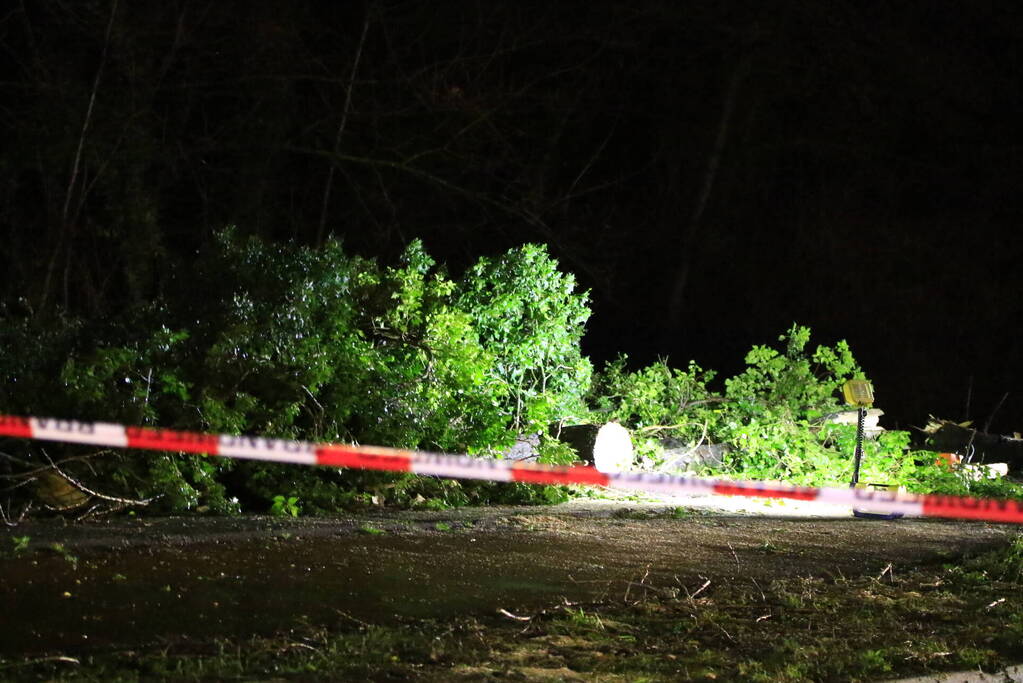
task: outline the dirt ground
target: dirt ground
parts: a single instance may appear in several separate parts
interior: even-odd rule
[[[916,519],[878,521],[839,517],[780,516],[765,508],[756,514],[662,504],[582,501],[554,507],[465,509],[436,512],[377,512],[333,518],[240,517],[117,518],[71,523],[55,520],[34,521],[0,531],[0,609],[8,623],[20,625],[0,638],[0,655],[25,656],[171,644],[278,632],[297,623],[327,623],[341,618],[376,623],[412,618],[440,619],[464,614],[527,614],[568,601],[591,601],[639,590],[695,590],[707,581],[743,580],[763,583],[800,576],[835,577],[875,575],[907,565],[941,561],[993,547],[1018,530],[1008,525]]]

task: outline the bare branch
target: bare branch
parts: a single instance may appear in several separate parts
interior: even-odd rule
[[[119,0],[112,0],[111,10],[106,29],[100,61],[94,79],[68,182],[61,214],[61,222],[59,236],[51,256],[47,269],[41,292],[41,304],[45,305],[48,298],[57,261],[62,251],[68,227],[68,216],[71,203],[80,170],[82,156],[85,143],[107,58],[112,30]]]
[[[66,194],[64,206],[62,212],[62,219],[66,222],[73,192],[79,172],[82,154],[103,73],[105,68],[110,42],[110,38],[119,0],[112,0],[111,10],[106,29],[101,57],[93,83],[82,129],[80,134]]]
[[[359,67],[370,23],[370,8],[367,8],[361,34],[357,46],[351,71],[345,90],[345,100],[340,121],[336,134],[333,149],[335,155],[339,152],[343,134],[345,130],[351,107],[353,89],[355,80]],[[317,230],[316,244],[321,246],[324,236],[326,220],[335,171],[335,167],[332,163],[329,169],[322,200],[320,217]]]

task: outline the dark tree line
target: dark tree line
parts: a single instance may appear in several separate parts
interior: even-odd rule
[[[942,392],[925,345],[951,348],[981,377],[1021,367],[1010,329],[1020,313],[1019,247],[992,242],[994,233],[1019,223],[1020,143],[1019,18],[1012,8],[955,3],[709,2],[480,3],[373,0],[364,3],[179,0],[163,2],[20,0],[0,13],[0,235],[0,295],[9,314],[104,316],[159,295],[176,263],[189,262],[221,226],[316,247],[334,234],[353,252],[392,257],[416,236],[454,268],[523,241],[541,241],[594,292],[593,348],[683,358],[710,353],[740,361],[742,350],[799,320],[832,337],[848,337],[869,369],[875,360],[907,396]],[[969,330],[992,329],[992,344],[979,348]],[[951,391],[959,400],[969,373],[958,368]]]

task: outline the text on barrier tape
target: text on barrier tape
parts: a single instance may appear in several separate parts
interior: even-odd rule
[[[302,441],[256,437],[207,434],[163,429],[132,427],[109,423],[0,415],[0,436],[115,447],[184,452],[286,463],[396,471],[449,478],[556,485],[569,484],[607,486],[658,493],[694,495],[734,495],[750,497],[789,499],[850,506],[866,512],[1015,523],[1023,523],[1023,501],[953,496],[911,494],[863,489],[797,487],[765,482],[719,480],[646,473],[603,473],[590,466],[553,466],[465,456],[367,446],[310,443]]]

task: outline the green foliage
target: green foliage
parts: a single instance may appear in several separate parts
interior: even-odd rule
[[[707,386],[715,376],[714,371],[706,371],[691,360],[686,370],[671,368],[666,360],[661,360],[645,368],[634,371],[627,370],[628,357],[623,355],[608,364],[594,379],[589,401],[601,420],[615,420],[631,429],[637,454],[656,461],[660,451],[659,439],[668,436],[694,444],[707,436],[706,429],[718,423],[720,398],[712,393]]]
[[[693,446],[702,443],[729,443],[733,448],[727,463],[729,473],[757,479],[778,479],[807,484],[837,483],[849,468],[848,457],[827,446],[849,435],[840,428],[822,427],[819,419],[838,408],[837,390],[846,379],[863,376],[844,340],[833,347],[819,346],[811,354],[806,349],[811,334],[807,327],[795,325],[778,340],[785,343],[782,351],[766,346],[756,346],[746,355],[747,370],[725,381],[724,394],[713,391],[709,386],[716,375],[691,361],[685,370],[671,368],[665,359],[637,371],[626,371],[626,356],[608,364],[595,380],[590,404],[598,411],[625,424],[633,431],[639,453],[656,464],[661,447],[659,441],[668,437]]]
[[[4,387],[0,395],[0,406],[9,411],[33,415],[60,414],[73,404],[64,398],[61,385],[53,379],[59,377],[62,363],[70,355],[76,353],[79,340],[88,334],[82,322],[72,317],[58,316],[44,320],[16,312],[0,303],[0,386]]]
[[[721,475],[813,485],[846,485],[851,479],[855,428],[826,420],[840,408],[839,389],[847,379],[864,377],[846,342],[809,349],[810,329],[795,324],[779,338],[780,347],[756,346],[746,355],[746,369],[713,390],[714,374],[691,361],[685,369],[671,368],[666,360],[632,371],[624,354],[591,379],[592,369],[579,347],[588,315],[587,298],[541,246],[526,245],[495,258],[482,258],[457,280],[435,264],[419,241],[411,242],[393,267],[346,254],[337,241],[316,250],[245,239],[227,229],[185,275],[171,278],[162,299],[128,309],[116,324],[91,324],[68,318],[35,318],[0,309],[0,412],[57,415],[221,433],[253,434],[318,441],[350,441],[429,450],[491,454],[510,445],[517,432],[544,432],[552,422],[586,416],[617,420],[629,428],[644,462],[657,466],[665,437],[684,444],[725,443],[731,447]],[[474,503],[560,503],[572,494],[566,487],[464,482],[370,471],[302,468],[180,454],[117,453],[93,461],[88,475],[118,495],[157,499],[157,510],[233,513],[245,508],[285,515],[397,503],[440,509]],[[907,432],[888,432],[865,444],[861,481],[902,485],[912,491],[1019,496],[1019,488],[1010,482],[974,479],[934,466],[930,454],[910,452]],[[539,448],[542,463],[569,464],[576,456],[567,445],[544,435]],[[43,455],[26,444],[22,463],[42,463]],[[55,457],[82,453],[72,447],[54,446]]]
[[[688,436],[699,436],[689,431],[695,422],[694,415],[705,416],[716,399],[706,386],[715,376],[714,371],[705,371],[691,360],[687,370],[669,368],[666,359],[637,371],[626,371],[628,357],[623,355],[607,365],[595,380],[592,397],[596,410],[607,414],[608,418],[629,424],[636,430],[655,431],[673,430],[677,434],[682,433]]]
[[[127,310],[117,324],[86,324],[58,319],[0,318],[0,378],[15,390],[0,397],[0,410],[23,414],[47,414],[231,434],[253,434],[318,441],[348,441],[440,451],[490,453],[510,445],[519,429],[535,428],[579,410],[590,379],[590,366],[578,348],[589,310],[571,275],[561,273],[543,247],[527,244],[495,259],[482,259],[458,280],[436,266],[419,241],[411,242],[393,267],[350,255],[335,241],[316,250],[243,238],[225,229],[193,268],[172,276],[160,301]],[[127,453],[107,458],[91,476],[115,485],[117,493],[137,497],[160,496],[157,505],[166,510],[237,511],[239,506],[295,512],[289,503],[273,508],[281,490],[301,498],[303,511],[318,512],[345,506],[436,499],[446,506],[523,497],[521,487],[469,484],[378,472],[318,470],[181,455]],[[565,455],[548,446],[551,461],[565,461]],[[526,498],[553,494],[530,492]]]
[[[994,571],[999,578],[1007,581],[1020,582],[1023,577],[1023,534],[1017,534],[1011,543],[999,557],[995,564]]]
[[[916,451],[911,453],[907,463],[904,467],[903,484],[910,493],[938,493],[950,495],[973,496],[1001,499],[1023,499],[1023,485],[1011,478],[989,478],[975,476],[969,468],[951,468],[936,462],[937,453],[929,451]]]
[[[301,509],[299,502],[299,498],[295,496],[291,496],[275,495],[272,500],[272,504],[270,508],[270,514],[276,516],[290,516],[295,517],[299,516]]]
[[[725,381],[725,395],[739,411],[759,412],[768,407],[773,414],[791,420],[813,420],[838,407],[837,391],[846,380],[864,377],[844,339],[832,347],[818,346],[811,356],[805,349],[810,337],[810,328],[794,324],[787,333],[780,336],[778,340],[786,344],[783,352],[767,346],[754,346],[745,359],[747,370]]]
[[[852,467],[851,456],[855,435],[855,428],[827,424],[823,418],[840,409],[838,394],[843,383],[849,379],[864,377],[846,342],[841,340],[833,347],[819,345],[811,354],[807,349],[811,331],[804,326],[794,325],[778,339],[785,344],[781,351],[767,346],[756,346],[746,355],[747,370],[725,381],[725,407],[716,437],[737,447],[728,460],[731,471],[750,478],[779,480],[808,485],[842,485],[851,481]],[[887,470],[889,459],[902,460],[907,435],[898,434],[866,446],[864,478],[871,475],[874,469]]]
[[[533,427],[543,428],[557,420],[580,415],[584,412],[583,396],[589,385],[592,369],[588,359],[581,356],[580,342],[589,313],[586,294],[575,294],[575,277],[559,271],[556,263],[541,245],[526,245],[495,259],[482,258],[470,270],[458,289],[455,303],[471,317],[482,344],[494,353],[494,372],[506,388],[501,407],[517,430],[526,431]]]
[[[662,439],[670,438],[691,446],[701,443],[727,443],[730,447],[723,469],[714,474],[815,486],[845,486],[852,480],[856,427],[830,423],[826,418],[841,409],[840,388],[847,379],[865,378],[846,341],[809,350],[810,329],[795,324],[779,338],[781,349],[757,345],[746,355],[746,370],[726,380],[721,394],[709,388],[715,374],[691,362],[685,370],[670,367],[665,359],[634,372],[628,369],[625,355],[610,363],[597,375],[588,401],[603,419],[616,419],[631,429],[638,453],[656,467],[663,453]],[[969,495],[1020,496],[1021,488],[1009,480],[976,480],[933,464],[935,454],[909,451],[910,433],[886,430],[877,439],[864,441],[860,481],[904,486],[910,491]]]
[[[61,543],[57,542],[54,542],[49,544],[48,548],[59,556],[75,569],[77,569],[79,560],[77,556],[73,554]]]

